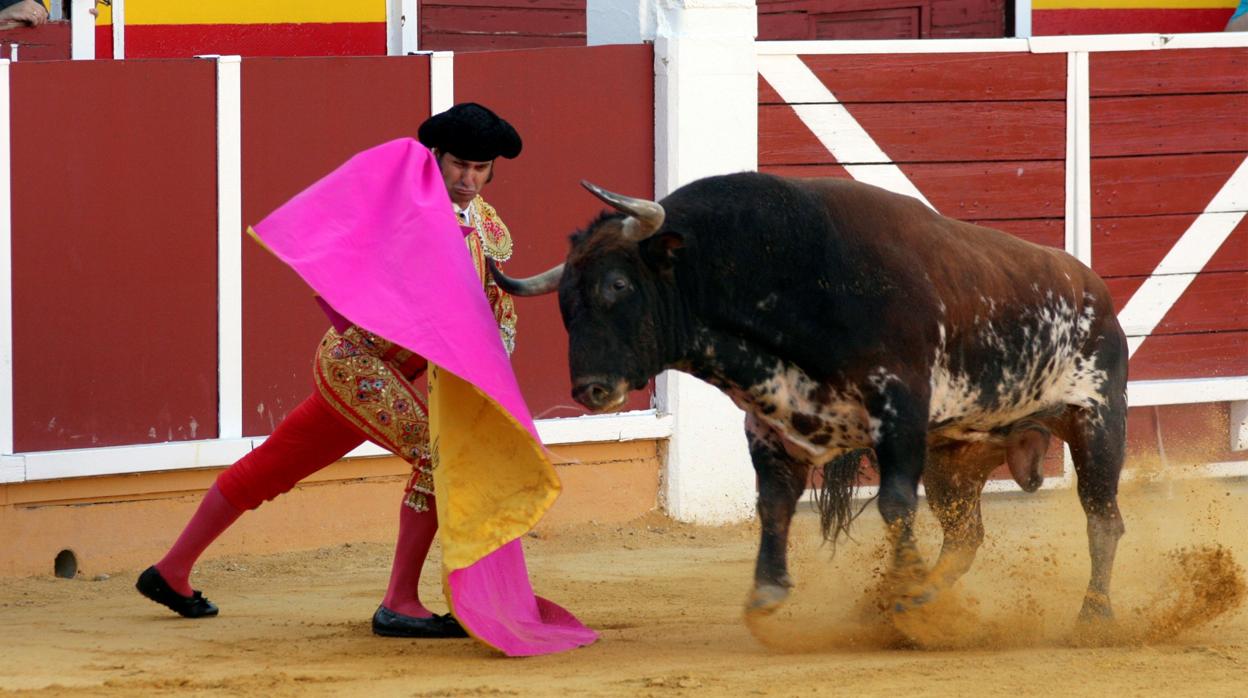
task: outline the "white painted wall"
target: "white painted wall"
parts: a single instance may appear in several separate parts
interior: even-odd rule
[[[758,30],[754,0],[589,0],[587,7],[588,44],[655,42],[655,192],[658,199],[684,184],[706,176],[757,169],[757,71],[754,42]],[[714,524],[747,520],[754,512],[755,479],[743,431],[744,415],[719,391],[689,375],[668,371],[658,378],[656,404],[660,414],[672,416],[673,424],[661,481],[661,501],[668,514],[681,521]]]

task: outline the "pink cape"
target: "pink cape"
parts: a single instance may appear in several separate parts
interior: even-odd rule
[[[434,365],[471,385],[507,418],[504,422],[526,431],[535,452],[542,453],[540,441],[499,335],[497,324],[453,213],[437,163],[429,151],[412,139],[399,139],[363,151],[279,208],[253,228],[257,237],[333,308],[352,322],[421,355]],[[461,561],[458,567],[446,566],[447,597],[456,616],[473,636],[513,657],[562,651],[594,642],[597,635],[561,607],[533,595],[519,538],[515,537],[457,554],[443,535],[444,559]],[[544,501],[522,512],[485,512],[513,521],[536,522],[558,491],[547,457],[541,455],[554,486]],[[455,522],[444,519],[455,507],[439,505],[439,520],[444,533],[454,529]],[[522,501],[503,492],[497,501]],[[483,489],[497,485],[473,482],[473,487]],[[437,467],[453,470],[456,464],[443,462]]]

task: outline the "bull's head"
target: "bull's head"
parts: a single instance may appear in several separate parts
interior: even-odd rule
[[[594,411],[611,411],[624,405],[629,389],[640,389],[665,366],[670,347],[661,346],[670,334],[675,288],[669,273],[673,249],[680,245],[681,237],[674,233],[658,234],[666,216],[663,207],[656,202],[619,195],[582,181],[583,186],[618,212],[600,217],[575,237],[566,262],[535,276],[519,280],[508,277],[491,264],[490,270],[499,286],[513,295],[530,296],[558,291],[563,322],[569,334],[569,354],[574,400]]]

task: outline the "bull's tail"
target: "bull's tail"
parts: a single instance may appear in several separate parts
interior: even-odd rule
[[[876,497],[869,498],[856,512],[853,508],[853,498],[857,490],[859,475],[868,465],[878,471],[878,463],[873,449],[856,449],[847,452],[824,464],[822,474],[822,484],[813,491],[813,502],[820,515],[821,534],[824,540],[835,545],[842,533],[849,539],[849,528],[852,523]]]

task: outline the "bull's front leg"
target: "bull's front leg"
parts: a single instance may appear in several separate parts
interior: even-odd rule
[[[747,613],[769,613],[777,609],[787,597],[792,584],[787,567],[787,548],[790,526],[797,502],[806,487],[808,465],[794,461],[787,453],[778,435],[769,427],[749,415],[746,420],[746,431],[751,457],[758,479],[758,494],[757,507],[761,525],[761,540],[756,564],[754,586],[747,603]]]
[[[890,609],[893,613],[902,613],[927,601],[923,588],[926,569],[918,550],[913,528],[917,507],[918,485],[923,473],[926,456],[926,432],[927,412],[920,402],[901,390],[893,389],[884,393],[883,409],[870,409],[879,421],[876,451],[880,469],[879,510],[885,522],[888,539],[892,554],[889,576],[891,598]]]

